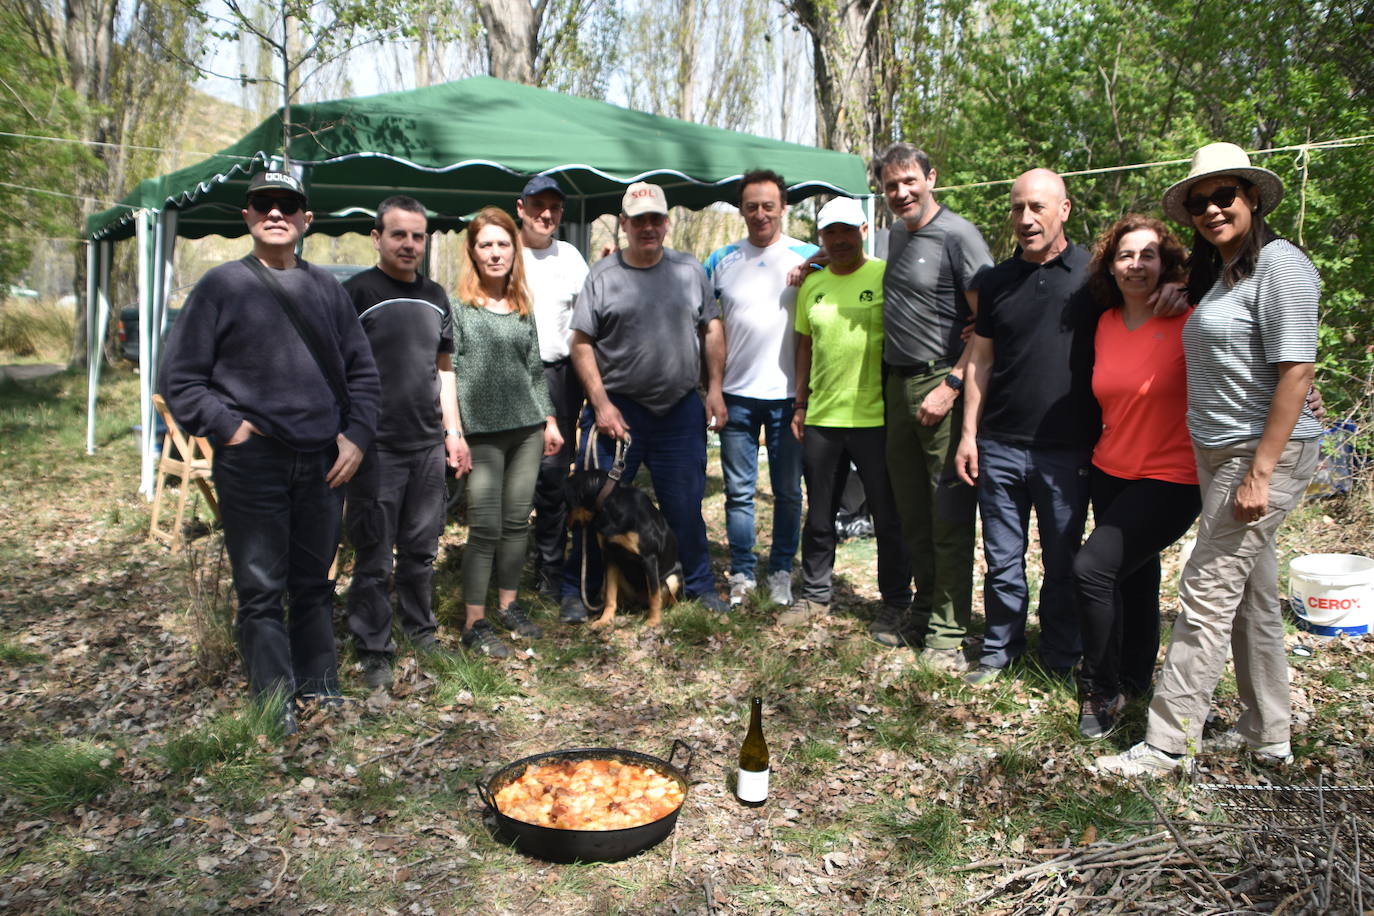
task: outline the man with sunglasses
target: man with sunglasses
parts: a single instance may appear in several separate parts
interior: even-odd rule
[[[380,409],[380,384],[369,344],[346,292],[331,275],[299,258],[297,248],[312,218],[302,184],[289,173],[266,171],[250,179],[243,217],[254,244],[250,256],[212,268],[196,285],[168,340],[160,386],[174,416],[191,434],[208,436],[215,447],[213,471],[238,601],[237,641],[255,699],[284,698],[279,724],[286,735],[296,731],[294,700],[334,705],[340,701],[332,620],[333,583],[328,574],[338,544],[344,491],[373,438]],[[310,332],[320,346],[317,353],[304,340]],[[287,314],[294,305],[301,331]]]

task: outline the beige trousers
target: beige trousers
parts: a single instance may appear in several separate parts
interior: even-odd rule
[[[1213,693],[1226,663],[1228,642],[1232,649],[1243,712],[1235,727],[1250,743],[1267,744],[1290,740],[1291,702],[1282,613],[1277,590],[1276,532],[1287,513],[1297,505],[1317,465],[1319,440],[1291,440],[1285,447],[1270,482],[1268,512],[1259,520],[1245,524],[1232,515],[1236,489],[1250,467],[1258,439],[1215,449],[1195,448],[1203,500],[1196,546],[1183,571],[1179,590],[1180,610],[1149,711],[1146,741],[1170,753],[1197,753]]]

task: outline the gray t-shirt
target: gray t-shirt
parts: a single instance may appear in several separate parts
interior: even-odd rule
[[[1210,449],[1259,438],[1265,427],[1278,378],[1277,362],[1315,362],[1317,344],[1320,278],[1309,259],[1294,245],[1280,238],[1262,247],[1254,273],[1229,290],[1221,279],[1202,298],[1183,329],[1188,389],[1187,425],[1195,443]],[[1290,438],[1309,439],[1321,436],[1322,426],[1305,406]]]
[[[626,264],[618,251],[593,265],[575,307],[571,327],[591,337],[602,382],[607,392],[632,398],[656,415],[664,414],[698,384],[701,373],[699,330],[721,313],[705,271],[691,255],[666,248],[660,261],[651,268],[637,268]]]
[[[964,291],[977,286],[973,279],[994,264],[982,235],[969,221],[942,206],[929,223],[912,233],[900,221],[889,230],[886,271],[884,277],[884,359],[889,365],[904,366],[940,359],[957,359],[964,349],[959,336],[971,317]]]

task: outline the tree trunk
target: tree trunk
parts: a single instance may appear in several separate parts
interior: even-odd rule
[[[486,32],[490,74],[498,78],[529,85],[534,85],[536,59],[538,46],[538,31],[544,8],[541,2],[537,8],[527,0],[476,0],[479,15]]]

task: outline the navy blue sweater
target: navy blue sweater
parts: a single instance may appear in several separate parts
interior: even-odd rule
[[[346,423],[341,422],[339,406],[321,369],[273,294],[245,263],[235,260],[212,269],[197,283],[168,338],[160,376],[160,389],[176,419],[192,434],[210,436],[218,444],[229,441],[245,418],[265,434],[303,451],[327,447],[341,431],[355,446],[366,451],[375,434],[381,402],[380,384],[370,347],[347,294],[330,274],[301,260],[296,267],[274,273],[307,322],[319,329],[345,383],[351,403]]]

